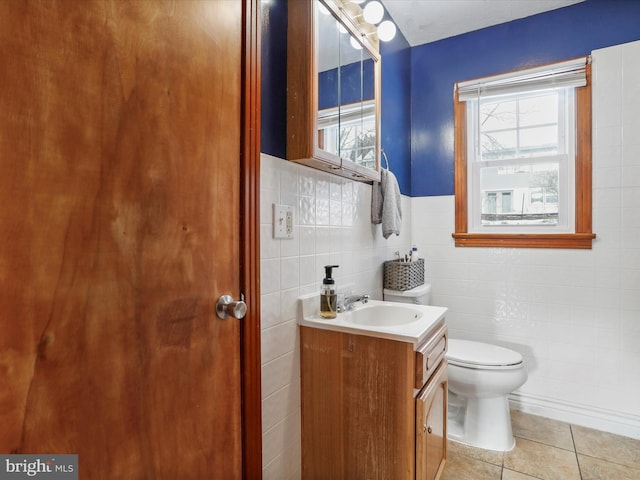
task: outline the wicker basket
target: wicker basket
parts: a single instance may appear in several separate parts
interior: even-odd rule
[[[384,264],[384,288],[401,291],[409,290],[418,286],[424,284],[425,267],[423,258],[413,262],[401,262],[397,260],[386,261]]]

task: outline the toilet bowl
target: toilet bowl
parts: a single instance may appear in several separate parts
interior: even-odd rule
[[[447,422],[448,438],[457,442],[488,450],[509,451],[515,446],[515,440],[513,436],[507,395],[523,385],[527,379],[527,373],[524,367],[522,355],[512,350],[494,345],[466,340],[449,339],[447,358],[449,365],[448,371],[449,383],[448,417]]]

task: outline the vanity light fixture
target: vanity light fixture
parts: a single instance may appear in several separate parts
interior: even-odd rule
[[[352,18],[354,22],[360,25],[364,36],[374,35],[376,44],[378,39],[386,42],[391,41],[395,36],[397,32],[397,27],[391,19],[383,21],[385,14],[385,9],[381,2],[377,0],[371,0],[366,3],[362,9],[361,5],[367,0],[337,0],[343,6],[339,7]],[[351,44],[354,48],[359,49],[359,43],[352,39]]]
[[[393,22],[389,20],[384,20],[378,27],[378,36],[380,40],[387,42],[391,40],[395,37],[397,28]]]
[[[385,10],[382,4],[377,0],[372,0],[366,4],[363,10],[363,16],[366,22],[377,26],[377,31],[379,39],[386,42],[390,41],[396,36],[397,28],[393,21],[389,20],[382,21],[384,17]],[[359,3],[363,3],[363,0],[351,0]]]
[[[364,8],[363,15],[366,22],[373,24],[377,24],[383,19],[384,15],[384,8],[381,3],[376,0],[373,0],[366,4]]]

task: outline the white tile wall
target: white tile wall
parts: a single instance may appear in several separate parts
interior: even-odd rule
[[[300,430],[298,329],[296,323],[296,300],[299,295],[319,290],[324,264],[337,263],[336,282],[357,284],[377,298],[381,295],[382,261],[416,243],[427,264],[427,278],[433,289],[433,302],[450,308],[448,319],[451,336],[495,342],[520,351],[526,359],[530,379],[515,395],[523,409],[640,438],[640,205],[640,41],[593,52],[594,100],[594,227],[597,237],[592,250],[454,248],[451,233],[454,229],[454,197],[403,198],[404,223],[402,236],[383,240],[379,227],[369,224],[371,186],[329,175],[263,154],[261,174],[261,254],[263,389],[263,472],[265,480],[300,478]],[[295,206],[295,239],[274,241],[271,236],[272,202]]]
[[[300,295],[319,291],[326,263],[341,265],[333,273],[338,285],[356,284],[357,290],[379,299],[382,294],[382,262],[393,256],[394,250],[407,251],[411,245],[410,217],[411,200],[403,196],[403,214],[405,221],[399,237],[393,236],[386,240],[382,238],[380,225],[373,226],[370,221],[371,186],[334,176],[267,155],[261,156],[261,294],[263,430],[263,478],[277,480],[298,479],[301,471],[300,420],[299,337],[297,323],[297,299]],[[294,239],[272,239],[272,203],[288,204],[294,207]]]

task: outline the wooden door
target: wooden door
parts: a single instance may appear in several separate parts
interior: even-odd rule
[[[7,453],[78,453],[81,479],[241,479],[243,458],[242,397],[242,382],[260,375],[244,375],[241,366],[241,323],[236,319],[220,320],[215,316],[215,302],[222,293],[238,297],[248,274],[242,260],[256,255],[244,250],[241,225],[241,193],[248,187],[241,182],[241,154],[246,154],[243,63],[249,55],[243,49],[245,9],[242,1],[194,0],[1,0],[0,5],[0,431],[0,451]],[[259,449],[248,453],[259,460]]]

